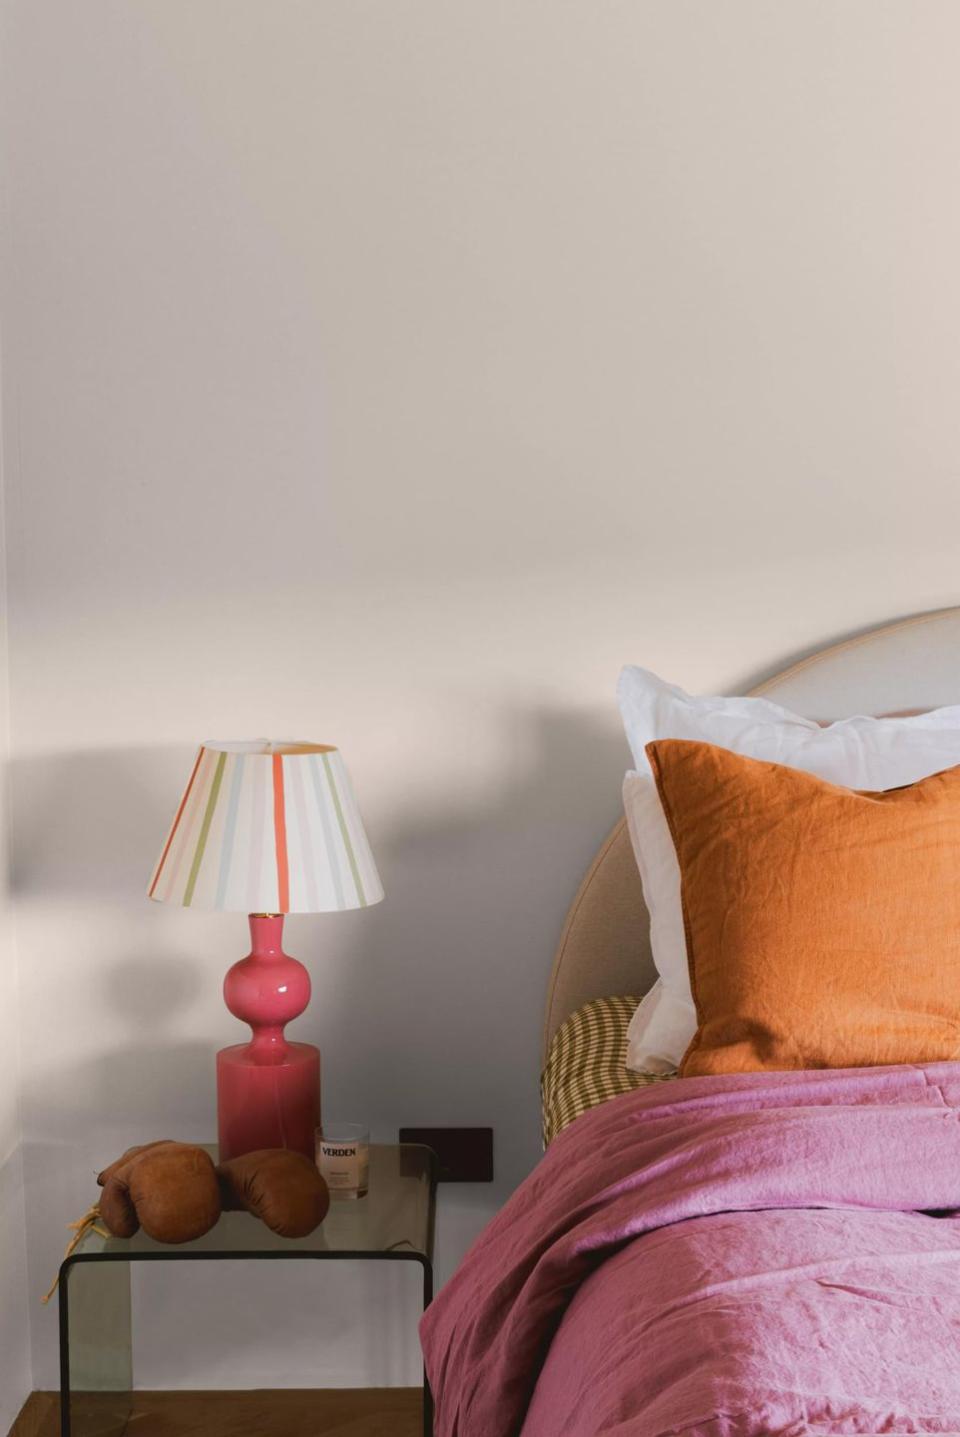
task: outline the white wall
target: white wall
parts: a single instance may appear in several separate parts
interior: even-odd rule
[[[31,1389],[30,1322],[26,1276],[26,1243],[20,1081],[20,1024],[16,958],[6,877],[0,878],[0,1432],[7,1431]],[[6,762],[6,644],[0,617],[0,622],[0,723],[0,752]],[[7,848],[7,793],[5,781],[0,781],[0,874],[6,874]]]
[[[8,664],[2,458],[0,454],[0,1432],[7,1432],[31,1388],[31,1366],[26,1267],[26,1235],[22,1141],[20,1053],[21,1031],[17,956],[8,883],[9,794],[7,777],[9,754],[8,711]],[[0,196],[0,242],[4,234],[6,217]]]
[[[739,686],[801,649],[876,620],[957,600],[960,439],[960,94],[955,75],[960,9],[946,0],[763,1],[421,0],[113,0],[6,0],[5,142],[16,229],[6,309],[16,877],[21,945],[32,1289],[56,1266],[64,1222],[87,1205],[94,1170],[129,1140],[212,1133],[211,1050],[239,1034],[219,1002],[219,975],[244,944],[243,922],[148,908],[141,891],[196,741],[208,735],[303,734],[343,745],[390,897],[376,912],[289,923],[290,949],[310,962],[317,996],[298,1033],[324,1047],[327,1114],[368,1119],[382,1138],[403,1122],[493,1123],[499,1176],[494,1188],[444,1192],[443,1266],[538,1156],[537,1045],[544,986],[565,903],[616,808],[625,755],[611,696],[620,663],[636,659],[692,687]],[[366,1292],[353,1287],[323,1331],[337,1339],[322,1376],[409,1376],[415,1349],[390,1346],[391,1296],[364,1327]],[[234,1356],[253,1379],[313,1380],[312,1356],[237,1321]],[[211,1343],[177,1356],[177,1325],[155,1301],[153,1378],[225,1379]],[[54,1381],[54,1319],[34,1312],[35,1383]]]
[[[5,336],[0,318],[0,1432],[7,1432],[31,1388],[30,1320],[26,1275],[26,1235],[21,1100],[21,1024],[18,965],[9,882],[9,770],[10,748],[9,721],[7,593],[4,476],[4,421],[2,387]],[[9,197],[4,175],[0,173],[0,316],[5,309],[6,277],[9,272],[11,231]],[[5,52],[4,37],[0,33],[0,78],[4,70]]]

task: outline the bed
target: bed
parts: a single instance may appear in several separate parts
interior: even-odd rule
[[[646,910],[624,822],[603,843],[567,915],[549,986],[543,1037],[545,1158],[480,1238],[423,1322],[422,1337],[441,1437],[613,1437],[746,1437],[819,1433],[960,1432],[960,1064],[952,1062],[658,1079],[625,1072],[624,1026],[635,999],[653,979]],[[888,625],[805,658],[754,691],[811,718],[916,712],[960,701],[960,608]]]

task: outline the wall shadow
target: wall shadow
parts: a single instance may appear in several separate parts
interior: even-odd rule
[[[495,1128],[497,1180],[491,1189],[457,1193],[456,1200],[485,1218],[539,1158],[538,1046],[547,981],[560,926],[583,872],[618,815],[620,781],[629,756],[615,713],[598,716],[520,707],[501,724],[513,762],[487,794],[452,798],[432,808],[412,802],[403,823],[369,832],[388,895],[385,903],[361,912],[289,918],[286,947],[306,962],[313,978],[314,1000],[291,1034],[322,1046],[327,1117],[359,1117],[384,1141],[403,1123],[482,1124]],[[146,903],[145,889],[191,755],[186,747],[72,752],[18,759],[10,767],[16,825],[12,880],[25,966],[24,1015],[30,1044],[43,1032],[52,1005],[59,1027],[76,1021],[78,1034],[27,1066],[24,1105],[29,1136],[71,1149],[94,1138],[124,1144],[166,1135],[210,1140],[214,1132],[214,1050],[246,1034],[221,1006],[222,974],[246,948],[246,927],[239,915],[185,914]],[[76,963],[64,964],[63,932],[75,937]],[[53,1229],[73,1213],[62,1205],[48,1213]]]

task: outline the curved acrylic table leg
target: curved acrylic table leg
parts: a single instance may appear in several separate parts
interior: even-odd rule
[[[61,1268],[59,1290],[61,1389],[61,1437],[117,1437],[125,1432],[132,1407],[132,1348],[130,1268],[128,1261],[90,1261],[69,1258]]]

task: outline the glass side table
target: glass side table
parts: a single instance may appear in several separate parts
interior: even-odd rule
[[[313,1234],[303,1239],[283,1239],[250,1214],[227,1212],[204,1237],[181,1245],[160,1245],[140,1231],[132,1239],[103,1238],[91,1230],[60,1268],[59,1291],[61,1437],[118,1437],[126,1431],[132,1408],[132,1346],[130,1263],[145,1261],[208,1261],[220,1259],[283,1260],[297,1259],[414,1261],[422,1265],[424,1310],[432,1299],[436,1161],[431,1149],[417,1145],[370,1145],[370,1191],[360,1200],[333,1200],[327,1218]],[[423,1430],[427,1437],[432,1433],[432,1401],[425,1375],[423,1381]],[[216,1147],[207,1147],[216,1162]]]

